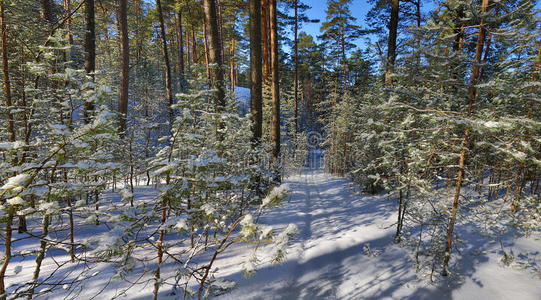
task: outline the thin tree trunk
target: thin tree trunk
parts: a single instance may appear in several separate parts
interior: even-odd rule
[[[230,71],[229,69],[230,75],[230,81],[231,91],[234,92],[235,90],[235,72],[234,68],[235,50],[235,40],[232,36],[230,52]]]
[[[295,141],[298,129],[298,0],[294,0],[294,19],[295,17],[294,24],[294,129],[293,138]]]
[[[458,204],[460,196],[461,188],[463,182],[465,161],[466,161],[466,151],[469,145],[470,129],[466,128],[464,131],[464,136],[463,147],[459,159],[458,173],[453,204],[446,238],[446,246],[445,248],[442,275],[447,277],[447,267],[450,259],[450,255],[452,244],[454,227],[456,219],[456,215],[458,208]],[[475,100],[476,90],[475,86],[477,83],[480,69],[479,64],[481,61],[484,45],[486,33],[484,18],[481,18],[477,43],[476,45],[475,60],[472,70],[469,88],[469,98],[467,111],[467,115],[470,116],[472,112],[472,107]],[[483,15],[486,11],[488,6],[488,0],[483,0],[482,4],[481,12]]]
[[[13,206],[10,206],[8,210],[8,214],[6,222],[6,226],[4,246],[4,256],[2,266],[0,269],[0,300],[6,300],[7,296],[5,285],[5,274],[11,258],[12,258],[11,248],[12,238],[12,227],[13,219],[15,212]],[[0,0],[0,5],[3,9],[3,0]]]
[[[253,133],[253,140],[255,146],[261,142],[262,130],[262,77],[261,60],[262,56],[261,49],[261,36],[262,32],[261,27],[261,2],[258,0],[256,1],[250,1],[249,5],[250,17],[250,72],[251,76],[250,85],[251,109],[253,125],[252,131]]]
[[[199,62],[198,56],[197,55],[197,51],[195,35],[195,27],[194,29],[192,25],[192,60],[194,64],[198,64]]]
[[[345,94],[347,87],[347,63],[346,59],[345,42],[346,44],[345,38],[344,27],[340,25],[340,38],[342,62],[343,74],[343,91]],[[339,17],[342,18],[341,11],[339,11]]]
[[[189,30],[186,30],[186,61],[188,68],[189,69],[191,65],[190,56],[190,43],[189,34]]]
[[[389,27],[389,33],[387,54],[385,78],[385,83],[388,87],[392,82],[391,78],[390,76],[394,69],[394,65],[396,57],[396,45],[398,24],[399,12],[399,0],[392,0],[391,13],[391,17]]]
[[[205,57],[206,73],[207,79],[209,82],[210,84],[210,73],[209,58],[208,39],[207,31],[207,27],[206,22],[204,17],[202,21],[203,25],[203,28],[204,44]]]
[[[85,58],[85,71],[88,77],[89,75],[93,82],[95,78],[96,45],[95,26],[95,5],[94,0],[85,0],[85,25],[86,27],[84,44]],[[84,111],[85,121],[87,124],[90,120],[89,114],[94,108],[94,104],[85,100],[84,107]]]
[[[280,155],[280,106],[279,83],[279,56],[278,45],[277,0],[269,0],[269,13],[271,28],[270,36],[271,38],[270,44],[272,50],[271,53],[272,75],[272,120],[271,125],[272,147],[272,153],[275,166],[277,169],[276,179],[280,181],[280,177],[278,166]]]
[[[123,137],[125,133],[127,124],[128,101],[129,83],[129,46],[127,22],[127,0],[119,0],[119,8],[118,12],[120,37],[121,63],[120,86],[120,91],[118,109],[120,115],[119,130],[121,136]]]
[[[166,92],[166,96],[168,100],[169,119],[169,123],[172,128],[174,119],[172,106],[173,104],[173,97],[171,87],[171,72],[170,63],[167,45],[167,38],[162,9],[161,2],[160,0],[156,0],[157,9],[160,28],[162,48],[162,52],[164,57],[165,75]]]
[[[7,116],[8,120],[8,124],[9,142],[15,142],[16,138],[14,124],[14,118],[11,112],[12,101],[11,94],[11,90],[9,70],[8,60],[7,41],[6,37],[7,33],[5,18],[4,9],[4,1],[0,0],[0,7],[1,37],[2,55],[2,59],[4,83],[5,101],[8,113]]]
[[[168,204],[167,198],[163,197],[162,201],[161,214],[161,228],[159,232],[159,237],[157,243],[157,251],[158,263],[157,268],[155,272],[155,280],[153,294],[153,300],[158,300],[158,295],[160,283],[160,272],[161,264],[163,261],[163,242],[165,231],[163,227],[167,217],[167,202]],[[167,174],[166,182],[167,187],[170,183],[170,178]]]
[[[65,26],[67,33],[68,41],[70,45],[73,45],[73,36],[71,30],[71,9],[70,11],[71,1],[69,0],[64,0],[64,8]]]
[[[44,214],[42,222],[42,232],[39,252],[36,258],[36,264],[34,269],[32,281],[31,286],[28,291],[27,299],[32,299],[34,292],[36,285],[37,287],[40,272],[42,263],[46,253],[47,249],[47,243],[46,238],[48,234],[50,220],[50,216]]]

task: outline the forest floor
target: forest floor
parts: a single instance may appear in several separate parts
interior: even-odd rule
[[[435,272],[432,283],[426,268],[416,273],[412,250],[393,243],[396,217],[396,202],[385,195],[368,195],[357,192],[349,180],[325,174],[322,170],[306,170],[302,174],[289,177],[283,182],[289,186],[290,194],[282,205],[274,208],[260,218],[261,223],[280,228],[292,223],[296,225],[299,232],[289,248],[283,264],[274,265],[264,259],[271,246],[258,247],[258,255],[261,259],[257,273],[247,279],[243,277],[242,267],[253,255],[254,245],[236,244],[220,255],[214,265],[217,269],[216,278],[236,281],[238,287],[218,298],[239,300],[254,299],[486,299],[540,300],[541,292],[541,235],[537,232],[526,238],[509,233],[502,238],[502,247],[516,258],[510,266],[504,266],[501,261],[503,254],[500,244],[477,233],[478,224],[458,223],[456,229],[461,241],[457,246],[459,251],[454,250],[450,268],[451,276],[443,278]],[[46,292],[51,287],[39,287],[40,299],[62,299],[66,298],[87,299],[101,298],[106,299],[150,299],[152,294],[152,273],[147,273],[148,283],[132,287],[120,295],[130,284],[120,279],[111,279],[116,271],[109,265],[100,264],[79,275],[85,278],[80,284],[71,288],[57,286]],[[67,265],[58,269],[59,264],[67,263],[69,258],[65,251],[53,250],[44,260],[41,279],[49,276],[67,278],[78,275],[76,266]],[[31,280],[34,262],[30,258],[11,262],[16,271],[7,273],[7,283],[12,289]],[[135,202],[152,202],[157,193],[154,187],[141,187],[135,189]],[[88,225],[77,232],[79,238],[85,238],[110,229]],[[177,299],[171,293],[170,286],[163,286],[159,299]],[[103,199],[112,199],[110,203],[119,203],[118,193],[106,192]],[[175,274],[174,265],[163,265],[163,273]],[[36,250],[39,246],[37,242],[24,244],[24,248]],[[138,277],[142,270],[136,269],[131,276]]]
[[[239,271],[239,264],[250,256],[246,253],[238,253],[230,258],[222,258],[218,263],[221,269],[218,275],[238,282],[237,288],[219,299],[427,299],[490,299],[539,300],[541,293],[541,253],[541,235],[532,235],[528,238],[517,238],[512,235],[503,238],[502,242],[507,252],[511,252],[515,255],[528,257],[528,268],[521,263],[504,266],[500,261],[503,254],[498,243],[492,242],[467,228],[456,226],[463,243],[459,247],[461,254],[459,260],[454,260],[450,270],[457,272],[446,278],[434,273],[432,283],[429,278],[430,270],[416,273],[413,256],[409,250],[393,244],[396,218],[396,202],[383,195],[368,195],[355,192],[349,180],[325,174],[320,170],[307,170],[303,175],[290,177],[286,182],[290,187],[291,193],[285,205],[267,215],[262,221],[277,226],[295,223],[300,233],[288,252],[287,259],[282,265],[265,265],[250,278],[244,279]],[[454,257],[460,256],[454,251]]]

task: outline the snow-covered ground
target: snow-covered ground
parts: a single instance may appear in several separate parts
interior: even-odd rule
[[[252,277],[244,279],[239,271],[239,264],[250,256],[241,252],[234,256],[220,260],[221,274],[238,282],[237,288],[219,299],[418,299],[492,299],[541,300],[541,274],[517,267],[503,267],[500,262],[502,254],[498,244],[489,242],[474,234],[466,235],[473,240],[465,240],[463,244],[484,245],[480,248],[463,252],[457,270],[460,275],[443,278],[436,274],[433,284],[423,274],[416,274],[409,251],[393,244],[394,224],[396,219],[395,204],[385,196],[359,195],[350,190],[350,182],[346,179],[329,176],[320,171],[310,171],[301,176],[291,177],[287,181],[293,192],[285,206],[270,213],[263,221],[276,224],[294,222],[298,227],[300,233],[296,242],[291,248],[286,263],[277,266],[265,265]],[[541,266],[541,235],[504,242],[506,250],[514,249],[515,254],[526,253]],[[466,229],[457,227],[458,231]]]
[[[476,234],[468,226],[456,226],[462,241],[460,260],[455,260],[451,268],[455,275],[444,278],[435,273],[433,284],[423,272],[416,273],[410,251],[393,244],[396,203],[383,195],[367,195],[356,193],[347,179],[330,176],[319,170],[305,170],[302,175],[290,177],[286,181],[291,191],[285,203],[262,217],[261,222],[282,228],[293,222],[298,226],[299,234],[289,249],[285,263],[274,265],[261,260],[258,272],[249,278],[243,278],[242,267],[253,255],[253,246],[241,244],[232,247],[219,256],[214,266],[218,268],[217,277],[237,281],[238,287],[218,299],[451,299],[492,299],[541,300],[541,282],[540,273],[516,263],[507,268],[500,262],[502,255],[500,245]],[[147,276],[148,284],[136,285],[119,296],[131,284],[118,278],[112,278],[115,272],[111,266],[102,264],[94,266],[83,274],[75,273],[84,280],[72,286],[52,286],[54,290],[36,298],[60,299],[74,297],[78,299],[104,298],[149,299],[152,294],[152,270],[136,269],[132,276]],[[537,232],[526,238],[514,238],[509,234],[502,242],[507,251],[512,251],[517,256],[526,256],[532,265],[541,271],[541,237]],[[8,286],[25,283],[31,279],[34,261],[28,260],[14,260],[7,275]],[[69,257],[57,249],[53,261],[49,255],[45,260],[41,278],[48,276],[57,265],[68,261]],[[136,202],[153,200],[155,192],[152,188],[140,187],[136,189]],[[175,299],[180,296],[171,295],[171,286],[165,285],[161,288],[160,299]],[[87,225],[78,232],[79,237],[95,235],[92,225]],[[74,269],[68,264],[60,268],[55,276],[70,276],[69,270]],[[174,274],[174,270],[164,265],[162,272]],[[105,198],[119,197],[112,193],[106,193]],[[262,258],[267,248],[263,247],[259,251]],[[39,246],[29,243],[28,248]],[[51,287],[39,287],[38,291]],[[102,225],[99,230],[107,230]]]

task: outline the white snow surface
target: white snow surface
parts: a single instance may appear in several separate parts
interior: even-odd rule
[[[291,192],[282,206],[274,208],[259,221],[274,228],[285,228],[293,223],[298,229],[298,235],[288,249],[286,259],[282,264],[274,265],[267,261],[273,247],[267,246],[261,248],[258,257],[265,258],[260,260],[257,273],[249,278],[243,278],[242,267],[250,264],[250,260],[253,256],[253,246],[242,244],[233,246],[219,256],[214,266],[218,268],[216,278],[227,281],[237,281],[237,287],[217,299],[455,299],[488,299],[539,300],[541,293],[541,279],[539,274],[528,269],[503,266],[500,261],[502,255],[499,243],[489,243],[487,239],[468,233],[464,227],[456,227],[464,243],[460,246],[461,253],[460,260],[455,250],[450,270],[456,275],[444,277],[435,274],[433,284],[423,272],[416,274],[411,252],[393,243],[396,215],[396,202],[384,195],[366,195],[355,192],[349,180],[328,175],[319,170],[312,170],[285,180]],[[153,283],[151,271],[148,275],[148,284],[134,286],[126,291],[130,284],[113,276],[116,272],[108,265],[100,264],[80,275],[84,282],[71,292],[68,285],[45,291],[35,299],[62,299],[66,298],[87,299],[151,299]],[[509,238],[502,241],[507,251],[529,254],[529,258],[541,266],[541,237],[537,232],[528,238]],[[34,261],[30,258],[11,262],[10,269],[6,275],[7,287],[30,281],[34,267]],[[42,278],[49,275],[48,269],[54,270],[57,262],[69,261],[69,255],[55,251],[55,262],[48,257],[43,261]],[[151,188],[137,187],[134,194],[136,203],[152,201],[157,191]],[[160,299],[181,299],[171,293],[171,288],[165,285],[161,287]],[[87,226],[76,234],[91,236],[99,234]],[[164,263],[162,274],[174,274],[174,270]],[[66,276],[73,268],[68,264],[60,271]],[[38,243],[27,245],[28,250],[38,249]],[[120,197],[115,193],[107,193],[103,198]],[[138,277],[141,272],[137,271],[132,275]]]
[[[396,215],[396,204],[385,196],[366,195],[354,193],[348,180],[331,176],[319,171],[310,171],[305,175],[292,177],[287,180],[291,193],[285,205],[267,215],[261,222],[281,227],[293,222],[299,229],[297,240],[288,250],[287,260],[281,265],[261,264],[256,274],[249,278],[243,278],[237,267],[251,256],[241,251],[219,261],[220,271],[218,275],[238,282],[237,287],[230,293],[218,298],[223,300],[254,299],[504,299],[539,300],[541,293],[541,279],[539,275],[527,270],[505,267],[500,264],[501,253],[496,242],[483,246],[483,254],[467,255],[463,253],[460,264],[453,266],[459,274],[445,278],[435,274],[433,283],[422,274],[416,274],[410,252],[393,243]],[[514,240],[512,247],[516,252],[532,251],[540,261],[541,236]],[[475,236],[471,236],[471,240],[464,241],[476,246],[479,242]]]

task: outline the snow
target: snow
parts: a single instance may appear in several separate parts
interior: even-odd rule
[[[11,198],[7,200],[7,203],[14,206],[16,205],[20,205],[24,204],[24,200],[21,197],[17,196],[12,198]]]
[[[10,190],[15,188],[20,187],[27,183],[27,182],[30,178],[30,175],[26,174],[23,173],[9,178],[5,184],[0,188],[0,190]]]
[[[529,238],[510,235],[502,236],[502,244],[506,252],[525,259],[517,259],[508,266],[501,263],[502,251],[500,245],[474,232],[473,226],[457,225],[456,231],[463,243],[457,243],[460,253],[454,250],[450,268],[453,273],[447,278],[435,273],[431,282],[426,272],[416,273],[411,251],[393,243],[396,215],[396,203],[386,195],[369,195],[357,193],[349,180],[328,175],[320,170],[304,170],[302,175],[292,176],[270,194],[279,197],[288,189],[289,193],[282,206],[273,206],[268,213],[261,215],[247,215],[242,220],[240,229],[251,233],[256,219],[261,222],[259,240],[272,238],[276,243],[267,245],[261,244],[256,255],[253,245],[235,244],[218,256],[213,268],[217,269],[215,287],[224,290],[234,287],[230,292],[220,295],[217,299],[471,299],[507,299],[538,300],[541,293],[540,275],[541,271],[541,235],[534,231]],[[153,281],[152,264],[128,274],[128,279],[146,275],[148,284],[132,286],[118,277],[120,271],[104,263],[96,264],[81,270],[83,264],[69,265],[69,254],[55,251],[54,262],[48,254],[43,262],[41,277],[46,279],[60,264],[67,263],[54,276],[79,276],[80,281],[74,285],[64,282],[48,292],[43,287],[36,299],[60,299],[66,298],[89,299],[99,294],[102,299],[111,299],[124,292],[123,299],[151,299]],[[87,226],[80,219],[76,236],[79,241],[85,239],[99,245],[97,251],[112,251],[116,247],[124,229],[119,225],[105,231],[105,226],[96,227],[92,219]],[[14,258],[6,276],[7,285],[12,287],[31,280],[35,260]],[[136,206],[153,201],[159,192],[154,187],[136,187],[133,194]],[[103,195],[102,204],[123,205],[120,199],[127,190],[118,193],[107,192]],[[185,218],[172,218],[165,226],[171,226],[179,231],[189,229]],[[167,283],[161,287],[160,299],[176,299]],[[179,271],[164,261],[162,272],[164,280]],[[39,240],[20,248],[22,254],[39,248]],[[56,203],[40,203],[40,209],[56,210]],[[8,182],[19,184],[25,180],[9,178]],[[206,214],[212,214],[213,207],[205,207]],[[147,256],[152,262],[155,253],[150,251]],[[282,264],[272,265],[274,259],[282,260]],[[126,261],[124,265],[129,269],[133,262]],[[85,206],[79,200],[75,206]],[[254,274],[245,279],[244,274]]]
[[[425,274],[416,273],[408,251],[393,243],[396,205],[385,196],[358,195],[350,191],[350,182],[346,179],[329,176],[320,171],[312,171],[303,175],[290,178],[287,182],[292,190],[286,205],[263,217],[262,222],[278,227],[293,221],[298,227],[299,235],[293,245],[288,248],[284,263],[274,267],[268,262],[261,262],[254,276],[246,279],[242,277],[241,265],[250,266],[251,254],[240,250],[226,259],[219,259],[217,263],[220,269],[217,275],[239,282],[231,293],[224,295],[218,299],[397,299],[539,299],[541,288],[539,275],[528,271],[502,266],[500,262],[501,253],[497,244],[481,243],[478,237],[458,234],[475,248],[484,249],[485,253],[463,253],[462,260],[456,275],[445,278],[435,274],[435,283],[430,283]],[[538,249],[533,252],[538,261],[541,242],[541,236],[512,242],[515,249]]]

